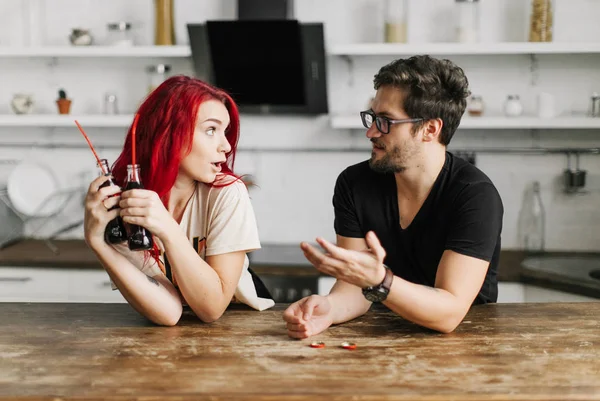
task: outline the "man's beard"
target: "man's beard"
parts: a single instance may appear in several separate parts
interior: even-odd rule
[[[406,167],[404,161],[405,158],[401,150],[397,147],[393,147],[390,151],[386,151],[384,155],[380,159],[375,159],[376,155],[373,151],[371,157],[369,161],[369,165],[372,170],[378,173],[400,173],[405,171]]]

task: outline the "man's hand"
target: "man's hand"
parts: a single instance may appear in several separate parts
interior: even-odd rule
[[[326,274],[361,288],[376,286],[382,283],[385,277],[385,270],[383,263],[386,253],[374,232],[367,233],[366,240],[369,249],[364,251],[357,251],[345,249],[337,246],[329,242],[322,238],[317,238],[317,242],[328,253],[324,253],[307,243],[303,242],[301,246],[305,256],[314,266],[318,270]]]
[[[312,295],[296,302],[288,307],[284,313],[283,318],[286,324],[288,335],[293,338],[303,339],[320,333],[332,325],[333,320],[331,316],[331,305],[327,297],[316,295]]]

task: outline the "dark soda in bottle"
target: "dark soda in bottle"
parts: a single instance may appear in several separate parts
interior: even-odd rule
[[[127,240],[127,235],[124,223],[121,218],[122,217],[118,216],[109,222],[106,227],[104,237],[106,242],[110,244],[118,244],[123,242]],[[101,188],[113,185],[117,186],[116,185],[113,180],[111,176],[110,168],[106,159],[101,159],[100,161],[101,165],[99,167],[103,175],[110,177],[99,187]],[[118,208],[118,205],[116,205],[109,210],[112,210]]]
[[[153,241],[151,232],[145,228],[138,225],[126,224],[128,235],[128,246],[131,251],[138,251],[149,250],[153,248]],[[125,191],[133,189],[143,189],[140,176],[140,167],[138,164],[132,165],[131,164],[127,166],[127,180],[125,188]]]

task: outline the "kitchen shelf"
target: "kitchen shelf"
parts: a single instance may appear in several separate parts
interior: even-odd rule
[[[589,54],[600,53],[600,42],[583,43],[579,42],[557,42],[543,43],[521,42],[506,42],[502,43],[478,43],[474,44],[452,43],[428,43],[410,44],[376,43],[343,44],[331,46],[328,53],[337,56],[388,56],[421,54],[438,55],[514,55],[523,54],[527,55],[540,54]]]
[[[506,118],[508,117],[464,117],[461,121],[459,129],[600,129],[600,118],[582,117],[569,117],[571,116],[550,118],[522,117]],[[361,122],[360,117],[357,112],[356,115],[331,116],[331,127],[338,129],[365,129]]]
[[[600,129],[600,118],[580,117],[560,117],[545,119],[533,117],[521,117],[510,118],[500,117],[464,117],[458,129]],[[0,127],[76,127],[73,120],[77,120],[85,127],[111,127],[122,128],[129,127],[133,120],[133,114],[109,115],[70,115],[41,114],[37,115],[0,115]],[[340,115],[330,117],[331,126],[336,129],[364,129],[358,113],[355,115]]]
[[[74,121],[77,120],[84,128],[89,127],[114,127],[121,128],[130,126],[133,120],[133,114],[111,115],[66,115],[41,114],[37,115],[0,115],[0,127],[70,127],[77,128]]]
[[[187,58],[191,56],[191,51],[189,46],[182,45],[174,46],[135,46],[131,47],[103,46],[98,45],[96,46],[60,46],[38,47],[0,47],[0,57],[26,58],[85,57],[114,57],[133,58],[156,57]]]

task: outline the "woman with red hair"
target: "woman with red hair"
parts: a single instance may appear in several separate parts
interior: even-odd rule
[[[135,138],[136,160],[141,170],[141,181],[145,188],[128,190],[121,193],[117,185],[100,188],[107,178],[102,176],[92,182],[87,193],[85,212],[85,239],[108,273],[114,286],[138,312],[159,325],[176,325],[186,303],[204,323],[217,320],[232,301],[244,303],[257,310],[263,310],[275,305],[265,287],[249,269],[247,253],[260,247],[255,217],[245,184],[232,173],[239,133],[239,115],[236,104],[228,94],[197,79],[177,75],[167,80],[151,93],[139,108]],[[143,226],[154,235],[154,249],[149,252],[132,252],[125,244],[111,245],[104,241],[105,225],[119,215],[128,224]],[[130,127],[122,152],[112,168],[116,183],[124,183],[127,165],[132,161],[132,133]]]

